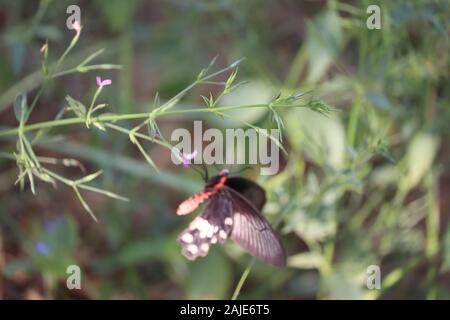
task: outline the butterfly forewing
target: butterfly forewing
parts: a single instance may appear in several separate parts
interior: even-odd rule
[[[255,208],[261,211],[266,201],[265,193],[264,189],[257,184],[250,180],[238,177],[231,177],[226,180],[225,185],[236,191],[242,195],[255,206]]]
[[[265,262],[280,267],[286,266],[286,255],[282,245],[269,223],[251,203],[240,194],[232,189],[225,187],[225,190],[229,195],[232,200],[233,212],[233,226],[230,237],[233,240],[245,249],[252,255]]]

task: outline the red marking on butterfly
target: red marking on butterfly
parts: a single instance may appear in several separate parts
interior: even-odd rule
[[[216,184],[213,185],[211,190],[206,190],[195,194],[184,201],[178,206],[177,211],[177,215],[185,215],[190,213],[196,209],[199,205],[216,193],[221,189],[227,179],[227,175],[223,175]]]
[[[199,192],[190,197],[184,201],[178,206],[177,211],[177,215],[185,215],[190,213],[193,211],[202,203],[212,195],[212,192]]]
[[[275,266],[282,267],[286,265],[286,255],[281,242],[268,222],[260,212],[266,201],[264,189],[255,183],[247,179],[236,177],[228,177],[228,171],[223,171],[208,180],[203,191],[196,194],[181,203],[177,210],[177,215],[185,215],[195,210],[201,203],[208,200],[204,209],[179,236],[178,240],[182,247],[182,254],[189,259],[193,260],[200,256],[206,256],[212,244],[217,243],[222,243],[228,238],[232,239],[257,259]]]

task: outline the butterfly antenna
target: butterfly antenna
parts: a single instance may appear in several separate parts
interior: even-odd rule
[[[220,169],[219,166],[215,163],[214,162],[214,167],[218,173],[219,172],[221,171],[221,167]]]
[[[202,177],[203,180],[204,178],[204,174],[203,170],[200,169],[197,165],[193,164],[189,167],[191,168],[196,172]]]
[[[244,172],[245,171],[254,169],[251,167],[253,166],[248,165],[246,166],[245,166],[236,172],[236,174],[240,174]]]
[[[229,165],[225,165],[225,169],[226,169],[230,172],[234,172],[232,171],[233,165],[231,164]]]

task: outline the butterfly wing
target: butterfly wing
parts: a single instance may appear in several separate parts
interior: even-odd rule
[[[228,187],[224,187],[224,192],[227,193],[231,203],[233,212],[233,224],[230,238],[235,241],[252,255],[258,259],[278,267],[284,267],[286,264],[286,254],[280,241],[272,228],[268,222],[260,213],[253,204],[236,191]]]
[[[187,259],[194,260],[200,256],[206,256],[209,251],[211,245],[218,242],[223,243],[228,237],[231,232],[233,222],[232,218],[233,212],[233,206],[229,197],[221,190],[210,199],[202,213],[198,216],[189,224],[188,228],[183,231],[178,238],[178,242],[182,245],[182,253]]]
[[[258,211],[261,211],[266,201],[266,198],[264,189],[253,181],[244,178],[236,177],[230,177],[226,180],[225,185],[243,195],[246,199],[250,201]]]

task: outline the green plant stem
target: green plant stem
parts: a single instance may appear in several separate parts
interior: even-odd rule
[[[94,70],[104,70],[117,69],[121,69],[122,67],[121,65],[113,64],[96,64],[98,65],[80,66],[82,67],[79,66],[69,69],[63,71],[57,72],[53,74],[52,78],[57,78],[63,76],[81,72],[86,72]]]
[[[4,111],[12,102],[18,91],[19,92],[28,92],[36,88],[40,84],[44,81],[45,77],[42,75],[42,71],[40,70],[34,72],[27,76],[4,92],[0,97],[0,112]],[[47,77],[52,79],[80,72],[86,72],[96,70],[100,70],[119,69],[122,67],[120,65],[110,64],[99,64],[95,65],[83,66],[81,71],[78,67],[71,68],[63,71],[57,72],[52,75]]]
[[[430,288],[427,293],[427,299],[437,299],[437,291],[433,284],[438,273],[438,267],[436,263],[436,256],[439,251],[439,233],[440,225],[439,198],[439,193],[438,186],[435,175],[432,171],[426,176],[425,185],[427,189],[427,198],[428,214],[426,220],[426,245],[425,252],[430,264],[430,267],[426,276],[427,285]]]
[[[255,262],[255,258],[252,258],[252,260],[243,273],[238,283],[232,296],[231,300],[235,300],[237,299],[244,284]]]
[[[256,259],[252,258],[251,262],[249,264],[241,276],[241,277],[235,289],[231,299],[236,300],[237,299],[244,284],[254,264]],[[274,227],[277,228],[280,223],[281,223],[284,216],[288,211],[292,209],[293,205],[289,205],[289,204],[285,206],[283,210],[277,218],[277,219],[274,224]]]
[[[317,295],[318,299],[326,299],[327,295],[326,282],[332,272],[332,266],[334,254],[335,246],[335,237],[331,241],[325,245],[323,251],[324,258],[322,263],[319,269],[320,277],[320,282],[319,289]]]
[[[351,110],[347,132],[347,142],[349,146],[354,147],[355,145],[358,125],[360,112],[361,111],[362,95],[361,88],[357,85],[356,89],[357,95],[354,103]]]
[[[64,141],[64,143],[56,142],[39,142],[39,147],[67,154],[78,159],[88,161],[101,166],[106,169],[113,169],[126,174],[144,179],[161,186],[172,188],[180,191],[184,194],[191,194],[196,192],[204,186],[196,178],[188,176],[181,176],[175,173],[168,171],[161,171],[159,174],[152,170],[148,170],[148,164],[128,156],[113,153],[70,141]],[[14,160],[13,156],[7,153],[0,153],[0,157],[5,157]]]
[[[26,125],[21,128],[22,133],[41,129],[78,124],[86,123],[86,119],[81,117],[72,118],[47,121]],[[126,120],[149,118],[150,113],[133,113],[135,114],[113,115],[102,115],[90,118],[100,122],[110,121],[112,122]],[[157,117],[189,113],[205,113],[209,112],[214,113],[215,110],[204,108],[193,108],[189,109],[168,111],[164,111],[158,114]],[[266,103],[257,105],[235,106],[227,106],[215,109],[222,111],[226,111],[238,109],[253,108],[260,108],[267,107]],[[1,131],[0,133],[0,137],[12,136],[13,135],[18,135],[19,131],[19,128],[14,128]],[[307,105],[277,105],[276,108],[293,107],[304,107]]]
[[[288,88],[296,88],[297,83],[303,71],[307,61],[307,50],[305,50],[303,46],[298,50],[296,57],[294,59],[287,77],[286,76],[285,87]]]
[[[80,32],[77,32],[71,41],[69,45],[59,59],[56,64],[56,69],[58,69],[60,65],[61,65],[65,58],[75,46],[78,41],[80,34]]]
[[[93,110],[94,106],[95,103],[98,97],[101,92],[103,87],[101,86],[99,86],[95,92],[93,98],[86,115],[86,123],[88,127],[91,122],[91,114]]]
[[[426,241],[426,253],[427,257],[432,257],[438,252],[439,248],[439,235],[440,215],[438,203],[439,202],[438,191],[436,180],[433,172],[429,172],[431,173],[426,177],[425,185],[428,190],[426,200],[427,198],[428,214],[426,220],[426,232],[427,236]]]

